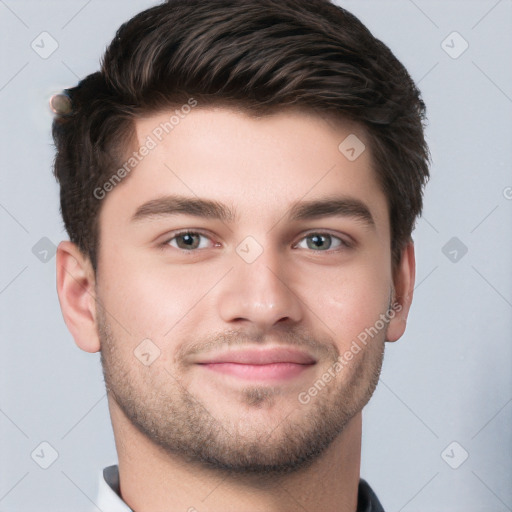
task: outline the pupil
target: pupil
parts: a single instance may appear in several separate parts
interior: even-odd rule
[[[182,240],[187,246],[191,246],[194,245],[194,240],[193,235],[187,233],[187,234],[180,235],[182,236]]]
[[[315,235],[312,236],[313,242],[317,247],[321,247],[323,243],[324,246],[325,244],[322,239],[324,238],[323,236]]]

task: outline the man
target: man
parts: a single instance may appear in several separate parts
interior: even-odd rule
[[[122,26],[106,52],[100,69],[60,97],[53,129],[57,152],[54,169],[61,187],[61,211],[71,240],[60,243],[57,255],[57,287],[65,321],[80,349],[100,353],[119,463],[104,470],[97,506],[103,511],[169,512],[182,511],[311,511],[346,512],[383,510],[376,495],[360,475],[361,413],[378,383],[385,343],[402,337],[413,295],[415,264],[412,230],[422,207],[422,190],[428,178],[428,149],[424,139],[425,107],[408,73],[388,49],[351,14],[325,0],[172,0],[142,12]]]

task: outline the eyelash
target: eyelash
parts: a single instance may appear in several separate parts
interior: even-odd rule
[[[337,252],[344,249],[350,249],[354,245],[335,235],[328,232],[318,231],[310,231],[304,235],[294,247],[304,240],[313,235],[317,235],[330,237],[333,239],[339,240],[339,245],[333,249],[317,250],[319,251],[311,250],[316,253],[329,252],[327,253]],[[211,240],[210,236],[200,231],[187,230],[184,230],[173,233],[172,237],[166,239],[160,246],[164,249],[169,246],[171,241],[183,235],[197,235],[202,236]],[[189,250],[171,246],[172,247],[182,252],[192,253],[206,248],[197,248]]]

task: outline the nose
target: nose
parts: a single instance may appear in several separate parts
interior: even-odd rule
[[[275,250],[266,246],[256,260],[249,263],[237,254],[233,255],[233,268],[222,281],[220,293],[217,297],[218,301],[219,314],[223,321],[230,324],[253,324],[260,331],[267,331],[280,322],[294,324],[302,320],[304,306],[297,293],[294,280],[293,269],[282,260]]]

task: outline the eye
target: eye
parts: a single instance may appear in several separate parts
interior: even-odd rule
[[[200,249],[205,249],[213,247],[216,245],[208,235],[197,231],[185,230],[180,232],[175,233],[162,244],[164,247],[169,245],[180,250],[190,252]],[[312,250],[316,252],[324,252],[330,250],[335,250],[341,248],[348,248],[352,245],[340,238],[329,233],[317,232],[312,232],[300,240],[294,247]]]
[[[176,233],[163,244],[166,245],[170,245],[178,249],[189,251],[197,249],[204,249],[209,247],[208,242],[212,240],[205,235],[199,232],[191,231],[184,231],[182,232]]]
[[[304,237],[296,246],[300,248],[304,248],[311,249],[318,252],[326,251],[330,249],[335,249],[341,247],[350,247],[350,245],[346,242],[340,238],[328,233],[314,232]],[[304,247],[304,241],[306,242],[306,246]]]

